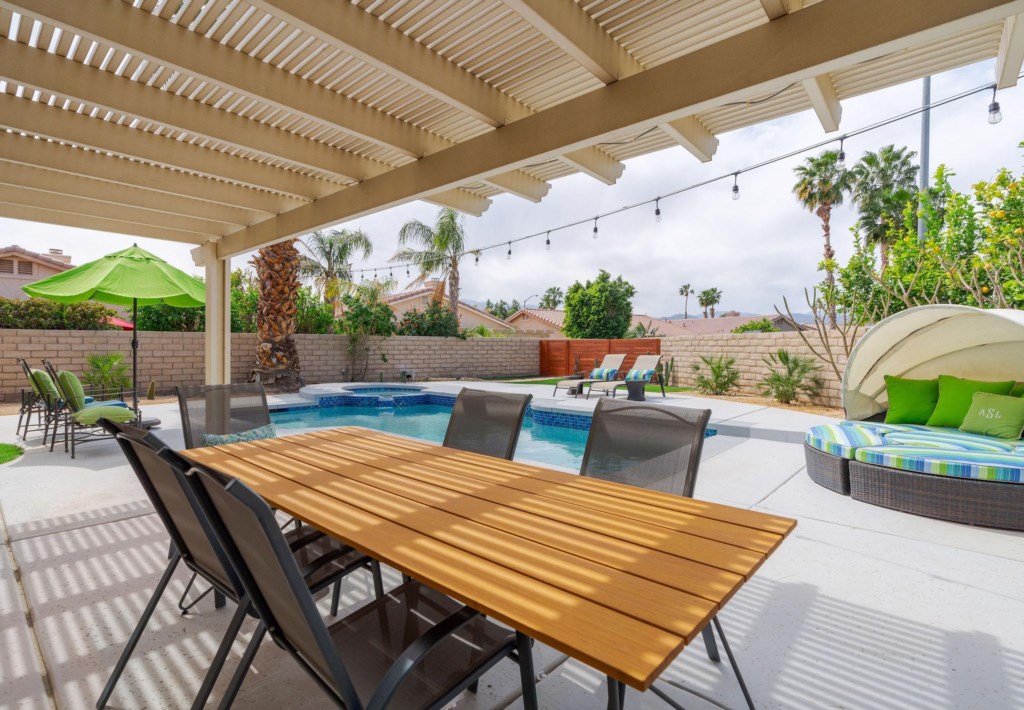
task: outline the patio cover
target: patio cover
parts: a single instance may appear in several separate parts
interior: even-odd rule
[[[910,309],[886,318],[867,331],[852,351],[844,373],[842,385],[843,403],[848,419],[862,420],[887,409],[884,375],[890,375],[918,379],[929,379],[944,374],[972,379],[1024,381],[1024,312],[1007,309],[986,310],[968,306],[948,305],[929,305]]]

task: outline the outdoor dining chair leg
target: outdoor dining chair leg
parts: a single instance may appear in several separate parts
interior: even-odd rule
[[[218,710],[226,710],[231,707],[240,689],[256,655],[266,632],[266,626],[261,620],[257,626],[244,653],[218,706]]]
[[[709,625],[702,630],[702,636],[705,646],[707,655],[710,660],[717,663],[721,661],[721,657],[717,645],[712,627]]]
[[[532,648],[532,639],[524,634],[516,632],[516,660],[519,666],[523,693],[523,706],[525,710],[537,710],[539,706],[536,684],[536,674],[533,661]]]
[[[385,594],[383,583],[382,573],[380,563],[376,560],[371,560],[369,564],[372,576],[375,594],[378,599],[383,598]]]
[[[340,602],[342,579],[339,579],[334,585],[332,596],[331,609],[331,616],[336,618]]]
[[[176,551],[157,585],[138,622],[127,642],[96,704],[97,710],[102,710],[106,705],[114,688],[125,668],[146,626],[166,588],[171,579],[180,559],[180,555]]]
[[[734,672],[747,704],[749,710],[756,710],[751,696],[740,671],[738,664],[725,635],[723,628],[716,614],[712,619],[712,623],[720,638]]]
[[[244,598],[239,604],[237,609],[228,626],[221,644],[209,666],[207,673],[192,705],[193,710],[204,708],[215,683],[221,671],[233,644],[246,617],[250,604]]]

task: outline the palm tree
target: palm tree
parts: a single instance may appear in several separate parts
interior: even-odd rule
[[[822,223],[824,246],[823,251],[826,274],[826,281],[830,287],[835,284],[834,267],[835,252],[831,245],[830,232],[830,223],[832,208],[842,204],[846,193],[851,190],[851,173],[838,167],[838,151],[827,150],[815,157],[810,157],[794,170],[798,179],[793,188],[794,193],[805,208],[818,216]]]
[[[710,308],[710,317],[714,319],[715,315],[714,306],[721,302],[722,293],[719,289],[712,287],[700,291],[698,295],[698,304],[704,308],[704,318],[709,318],[708,312]]]
[[[433,296],[434,301],[441,301],[447,284],[449,306],[457,319],[460,287],[459,261],[466,252],[465,234],[461,215],[453,209],[443,208],[439,211],[434,228],[430,227],[417,220],[408,221],[399,231],[399,248],[392,258],[392,262],[412,263],[420,270],[413,284],[421,284],[435,274],[438,278],[438,284]]]
[[[257,353],[257,367],[271,372],[286,367],[298,380],[300,369],[299,358],[293,335],[296,331],[297,296],[300,285],[300,272],[301,256],[295,245],[296,240],[292,239],[261,248],[253,258],[251,262],[255,269],[258,292],[256,323],[258,340]]]
[[[877,153],[867,152],[852,170],[852,198],[859,211],[858,230],[863,234],[866,247],[879,246],[880,268],[883,273],[887,267],[891,231],[904,228],[904,211],[908,203],[914,201],[917,191],[916,183],[919,167],[913,161],[917,153],[905,147],[897,149],[893,144],[880,149]]]
[[[539,302],[539,307],[545,309],[556,310],[564,300],[564,292],[560,287],[554,286],[548,288],[544,293]]]
[[[333,304],[336,317],[341,311],[341,297],[351,289],[353,256],[360,254],[363,259],[370,257],[374,248],[368,235],[360,229],[325,232],[318,230],[299,241],[307,253],[302,255],[300,263],[300,272],[303,278],[312,280],[326,303]]]
[[[688,297],[696,292],[689,286],[691,285],[687,283],[680,286],[679,291],[679,295],[684,296],[684,320],[688,318]]]

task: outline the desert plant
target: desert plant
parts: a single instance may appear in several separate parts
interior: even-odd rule
[[[483,324],[478,324],[478,325],[465,329],[463,334],[469,337],[482,337],[486,338],[495,337],[494,331],[490,328]]]
[[[656,368],[656,372],[659,376],[661,383],[667,386],[671,384],[671,379],[674,371],[675,357],[671,357],[666,360],[659,362]]]
[[[818,372],[820,368],[813,357],[792,354],[783,349],[764,357],[764,362],[773,369],[761,380],[761,392],[783,404],[789,404],[795,401],[802,395],[811,400],[819,395],[824,383]]]
[[[117,392],[123,388],[131,386],[131,379],[128,373],[128,366],[123,362],[124,354],[116,352],[86,355],[86,368],[83,373],[82,382],[93,392]]]
[[[696,375],[695,386],[698,391],[705,394],[723,395],[728,393],[737,387],[741,372],[735,367],[735,358],[730,358],[723,355],[714,357],[706,356],[699,356],[704,367],[697,363],[693,363],[692,368]]]

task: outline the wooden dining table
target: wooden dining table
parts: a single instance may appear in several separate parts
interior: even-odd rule
[[[636,689],[646,690],[777,548],[797,524],[791,519],[580,476],[531,464],[494,458],[364,428],[347,427],[258,441],[181,451],[192,462],[240,479],[275,507],[418,580]]]

